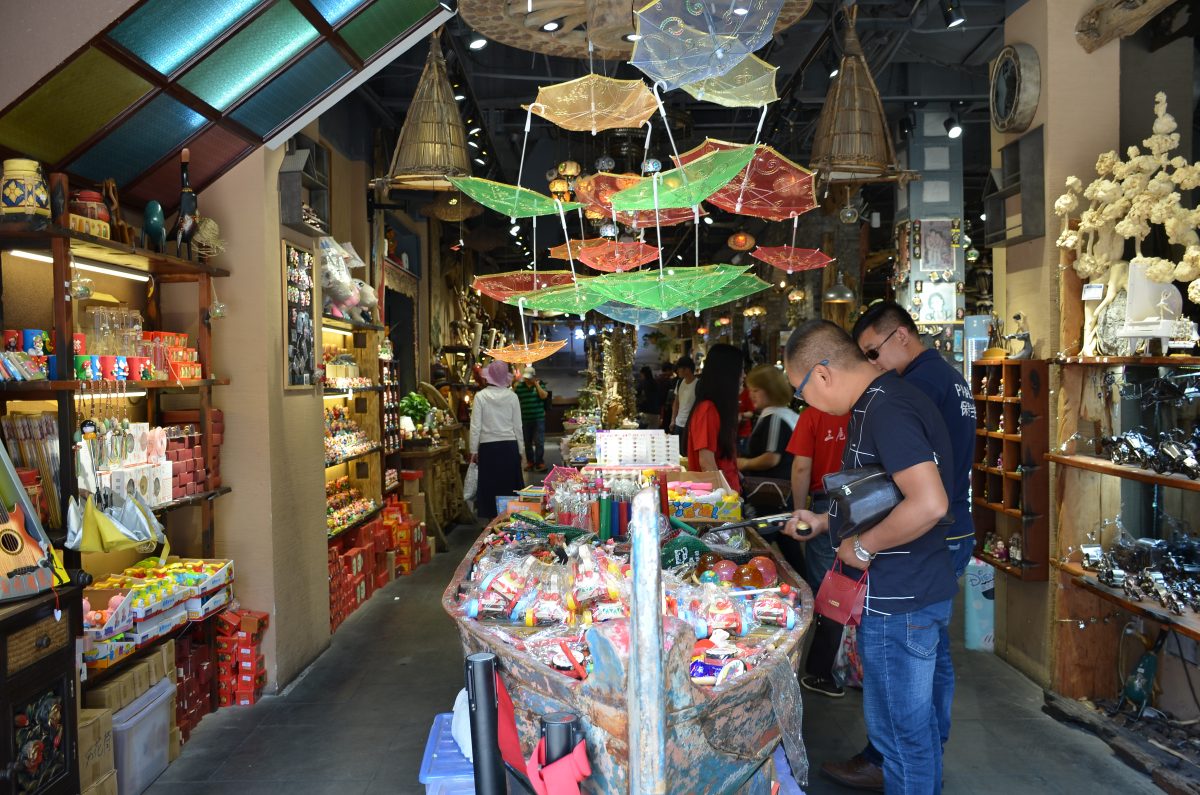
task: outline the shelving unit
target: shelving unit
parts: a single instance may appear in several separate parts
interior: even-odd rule
[[[986,218],[984,225],[984,244],[990,247],[1005,247],[1040,238],[1045,235],[1044,153],[1043,128],[1039,126],[1001,149],[1001,166],[989,176],[984,198]]]
[[[983,360],[972,363],[972,389],[976,402],[976,449],[972,469],[973,513],[976,531],[976,555],[1007,574],[1022,580],[1046,581],[1049,570],[1049,501],[1048,468],[1043,459],[1048,445],[1048,399],[1049,387],[1047,362],[1040,360]],[[1012,537],[1020,538],[1021,562],[1003,560],[983,551],[985,537],[995,531],[1008,546]]]
[[[330,234],[330,154],[327,148],[303,135],[297,135],[287,143],[287,152],[279,172],[280,223],[285,226],[304,235],[316,237]],[[308,205],[315,216],[316,225],[311,224],[306,218],[302,208],[304,204]]]

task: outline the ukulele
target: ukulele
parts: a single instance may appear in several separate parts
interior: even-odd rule
[[[4,501],[0,498],[0,572],[5,572],[7,576],[23,574],[39,566],[44,555],[41,545],[25,530],[23,513],[18,503],[11,511],[4,506]]]

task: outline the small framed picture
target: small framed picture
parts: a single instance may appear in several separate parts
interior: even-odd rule
[[[964,294],[965,290],[964,282],[960,281],[956,283],[956,290],[958,294]]]
[[[957,320],[962,321],[965,316],[965,312],[964,308],[960,307],[956,309],[955,316]]]
[[[923,292],[923,287],[924,285],[923,280],[916,280],[913,285],[914,292],[919,293]]]

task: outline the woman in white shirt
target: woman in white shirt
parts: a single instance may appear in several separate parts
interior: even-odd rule
[[[519,398],[511,389],[513,377],[509,364],[501,361],[494,361],[482,370],[482,375],[489,385],[475,395],[470,424],[470,444],[471,460],[477,463],[478,475],[478,487],[475,502],[478,516],[490,520],[497,516],[496,497],[514,494],[525,486],[522,468],[522,420]]]

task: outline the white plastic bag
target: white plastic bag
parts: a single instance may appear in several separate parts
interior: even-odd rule
[[[478,467],[476,462],[471,462],[465,474],[463,490],[463,498],[468,501],[473,501],[477,495],[478,489]]]
[[[469,706],[469,699],[466,689],[461,689],[458,694],[455,701],[451,723],[451,733],[453,738],[458,745],[464,757],[473,763],[473,753],[471,741]]]

